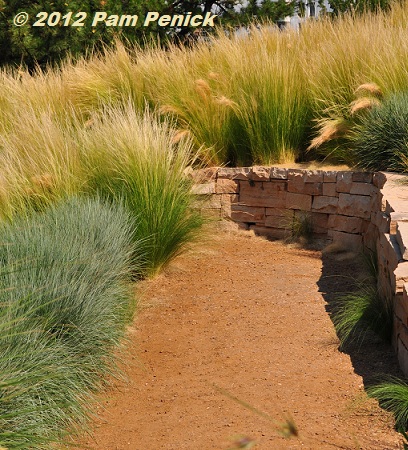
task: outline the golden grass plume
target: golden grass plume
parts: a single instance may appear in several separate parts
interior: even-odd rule
[[[380,87],[375,83],[365,83],[361,85],[357,87],[357,88],[354,92],[355,95],[359,95],[361,93],[368,93],[378,98],[383,98],[383,93]]]
[[[351,102],[350,107],[350,112],[352,116],[356,113],[363,111],[369,110],[376,106],[380,106],[380,102],[378,98],[374,97],[361,97]]]
[[[211,94],[211,88],[206,80],[202,79],[196,79],[194,85],[195,83],[195,89],[199,96],[205,101],[206,101],[210,98]]]
[[[171,141],[173,144],[177,144],[178,143],[183,139],[187,137],[190,137],[191,134],[189,130],[185,129],[180,129],[182,130],[177,130],[173,137],[172,137]]]
[[[219,96],[221,97],[216,97],[215,100],[216,103],[222,106],[230,107],[234,107],[238,106],[237,103],[230,99],[224,96]]]
[[[311,150],[319,147],[323,144],[333,139],[338,138],[343,136],[347,133],[348,129],[347,125],[343,119],[323,119],[319,121],[319,129],[320,127],[319,135],[314,138],[311,142],[307,150]]]

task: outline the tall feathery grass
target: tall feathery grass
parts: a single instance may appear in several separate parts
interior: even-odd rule
[[[143,114],[146,106],[176,120],[178,128],[190,136],[203,161],[209,164],[269,164],[306,158],[331,156],[355,165],[355,158],[348,157],[347,143],[337,142],[329,146],[321,144],[315,152],[304,153],[310,142],[313,119],[324,129],[323,140],[335,136],[341,124],[353,123],[355,115],[364,108],[364,97],[350,107],[358,87],[370,83],[376,84],[384,95],[407,90],[408,50],[408,5],[404,3],[394,3],[390,11],[340,17],[335,20],[328,18],[305,22],[299,32],[292,30],[280,32],[273,26],[250,27],[246,33],[223,32],[188,49],[172,46],[165,50],[153,46],[143,49],[137,47],[127,48],[118,41],[117,47],[73,63],[67,60],[61,68],[31,75],[21,71],[13,74],[3,69],[0,79],[0,130],[15,132],[14,120],[25,109],[35,111],[34,121],[41,120],[41,114],[51,114],[59,127],[76,118],[89,126],[105,107],[120,107],[131,99],[136,110]]]
[[[180,125],[190,131],[196,143],[204,147],[202,157],[206,163],[240,165],[293,161],[299,157],[310,127],[310,99],[306,88],[298,51],[296,31],[281,33],[272,25],[260,29],[252,27],[247,36],[221,32],[207,44],[200,44],[190,51],[174,48],[166,52],[147,53],[147,58],[154,58],[148,63],[149,71],[145,83],[149,100],[159,106],[161,112],[171,114],[179,120]],[[139,60],[146,65],[145,55],[139,55]]]
[[[69,119],[57,120],[52,111],[38,111],[38,106],[31,105],[20,111],[8,128],[7,132],[0,134],[0,217],[10,219],[16,214],[20,213],[29,207],[36,209],[46,206],[59,198],[79,192],[85,180],[83,170],[80,164],[79,150],[76,130]]]
[[[303,47],[304,65],[313,102],[313,110],[320,129],[327,124],[328,119],[348,125],[353,124],[355,111],[349,106],[355,99],[355,92],[359,86],[374,83],[385,96],[395,92],[406,91],[408,87],[407,71],[408,67],[408,21],[408,4],[404,2],[395,2],[389,12],[366,13],[358,16],[346,15],[334,21],[325,19],[303,25],[301,34],[302,38],[300,43]],[[321,146],[309,156],[329,157],[353,165],[357,162],[354,154],[348,150],[349,142],[331,140],[330,144]]]
[[[390,170],[402,172],[408,172],[408,91],[404,91],[388,96],[382,103],[371,110],[355,128],[351,141],[359,166],[367,170]]]
[[[50,442],[59,442],[85,424],[92,413],[92,397],[96,389],[100,388],[106,375],[115,373],[115,349],[119,348],[125,329],[135,310],[135,304],[130,287],[131,256],[134,252],[131,236],[134,223],[124,208],[108,206],[97,200],[73,198],[49,208],[45,211],[0,227],[0,259],[2,267],[0,274],[0,300],[2,306],[0,316],[0,445],[6,448],[50,448]]]
[[[378,400],[381,407],[390,411],[394,414],[396,423],[397,430],[401,432],[406,432],[408,429],[408,381],[393,377],[388,377],[388,379],[380,383],[367,387],[367,393],[369,396]],[[404,437],[407,438],[406,434]]]
[[[373,331],[386,340],[389,341],[391,337],[392,327],[392,310],[391,305],[387,303],[385,299],[381,298],[375,286],[369,285],[365,285],[362,283],[356,292],[350,293],[343,296],[338,301],[337,308],[333,316],[333,321],[343,347],[351,341],[362,342],[368,330]]]
[[[196,236],[202,222],[199,213],[192,208],[196,198],[191,193],[192,181],[185,176],[185,171],[196,160],[196,154],[189,134],[179,129],[168,119],[159,120],[158,116],[147,111],[143,115],[138,112],[130,99],[125,104],[114,106],[105,106],[99,113],[95,112],[90,123],[77,116],[72,109],[70,119],[58,120],[51,111],[41,113],[38,118],[34,106],[22,112],[7,132],[0,137],[0,159],[2,170],[0,174],[0,209],[2,218],[11,220],[24,212],[39,211],[59,200],[76,193],[99,194],[118,202],[124,202],[139,223],[134,233],[135,241],[142,240],[146,248],[146,271],[153,274],[180,252],[189,241]]]
[[[89,190],[114,201],[123,202],[138,222],[133,234],[136,241],[143,242],[145,258],[143,272],[150,276],[159,270],[184,249],[187,243],[196,237],[204,221],[197,209],[193,209],[194,197],[191,191],[192,181],[186,177],[185,171],[195,160],[190,138],[171,127],[169,120],[159,123],[154,115],[147,113],[141,118],[132,105],[129,103],[122,108],[105,109],[103,115],[94,122],[90,130],[85,130],[80,137],[85,171],[89,174],[88,185]]]
[[[386,341],[390,341],[393,327],[393,306],[390,300],[380,295],[377,288],[378,269],[377,264],[377,258],[375,254],[365,254],[361,256],[363,266],[366,272],[361,280],[357,280],[355,291],[340,296],[337,300],[336,305],[332,318],[342,346],[346,345],[352,341],[359,342],[363,341],[368,330],[374,332]]]

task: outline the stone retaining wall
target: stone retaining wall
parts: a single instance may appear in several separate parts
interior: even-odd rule
[[[220,168],[204,169],[193,174],[197,184],[194,189],[195,193],[209,196],[204,208],[215,214],[238,223],[242,227],[253,230],[257,233],[279,239],[289,237],[297,221],[309,220],[315,236],[329,241],[341,241],[343,245],[356,249],[365,246],[374,249],[377,238],[377,229],[386,227],[385,219],[381,213],[381,190],[386,178],[382,173],[288,169],[272,167],[248,167],[244,168]]]
[[[391,174],[357,172],[290,169],[257,166],[242,168],[218,168],[202,169],[191,174],[195,181],[194,192],[201,197],[200,206],[215,216],[236,222],[239,226],[273,238],[283,239],[290,236],[296,221],[309,220],[315,236],[328,242],[339,242],[344,246],[355,250],[364,248],[376,251],[379,269],[378,288],[383,300],[392,305],[394,313],[393,343],[403,372],[408,377],[408,186],[404,188],[397,184],[393,193],[385,177],[394,178]]]
[[[388,180],[383,190],[383,213],[389,220],[389,228],[381,233],[377,242],[377,251],[379,270],[378,287],[382,298],[392,306],[394,314],[393,345],[397,353],[400,366],[405,375],[408,376],[408,276],[408,187],[398,183],[402,177],[387,173]]]

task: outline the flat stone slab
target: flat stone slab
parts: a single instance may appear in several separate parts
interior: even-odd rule
[[[388,204],[388,212],[396,211],[400,214],[405,213],[408,215],[408,175],[403,175],[391,173],[385,173],[387,180],[382,190],[384,198],[384,202]],[[406,181],[406,184],[403,183]]]
[[[404,260],[408,260],[408,222],[402,222],[398,221],[396,225],[396,237],[402,256]]]

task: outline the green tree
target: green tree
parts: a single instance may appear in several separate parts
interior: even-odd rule
[[[137,42],[142,45],[151,40],[159,40],[164,45],[169,40],[185,42],[196,36],[194,27],[159,27],[155,22],[146,27],[142,26],[145,15],[150,11],[156,11],[162,14],[184,14],[188,12],[195,14],[213,13],[217,15],[217,24],[237,26],[247,23],[254,18],[277,21],[293,13],[296,0],[289,2],[282,0],[264,0],[259,5],[256,1],[234,0],[95,0],[56,0],[52,1],[40,0],[33,1],[23,0],[0,0],[0,66],[7,64],[18,65],[22,64],[32,69],[38,65],[43,67],[51,63],[57,63],[69,54],[75,57],[113,43],[116,37],[132,42]],[[104,22],[92,27],[92,19],[96,12],[104,12],[108,15],[136,15],[140,18],[136,27],[105,26]],[[13,22],[14,17],[21,12],[28,12],[29,20],[26,25],[18,27]],[[83,26],[71,26],[79,12],[86,13],[86,19],[82,21]],[[33,26],[40,12],[49,13],[43,22],[44,26]],[[204,32],[210,32],[212,27],[207,27]],[[70,11],[72,20],[68,20]],[[50,14],[56,22],[51,21]]]
[[[295,0],[288,1],[284,0],[263,0],[261,4],[258,0],[249,0],[247,6],[241,10],[242,17],[241,18],[242,22],[248,23],[253,21],[254,19],[259,21],[268,20],[275,23],[283,19],[287,16],[292,16],[298,6]]]
[[[44,66],[49,63],[57,62],[69,54],[73,56],[84,54],[87,50],[94,49],[113,42],[116,36],[125,37],[132,41],[142,41],[148,38],[146,34],[156,34],[161,31],[153,26],[145,30],[141,28],[127,27],[107,27],[103,22],[92,28],[92,19],[96,12],[105,12],[109,15],[114,14],[118,15],[125,14],[143,16],[148,10],[156,10],[161,11],[167,7],[167,2],[163,0],[150,1],[130,0],[115,1],[111,0],[90,0],[86,1],[74,0],[55,0],[51,2],[40,0],[35,2],[25,1],[8,1],[0,0],[0,61],[0,66],[6,63],[17,64],[23,63],[31,69],[36,65]],[[32,26],[38,18],[37,14],[44,11],[49,14],[54,13],[61,14],[60,19],[56,25],[52,26],[45,21],[44,26]],[[23,11],[29,14],[29,21],[26,25],[19,27],[14,25],[13,18]],[[75,15],[80,12],[85,13],[87,17],[81,22],[84,26],[72,26],[73,21],[82,17]],[[72,17],[68,24],[68,12],[72,12]]]
[[[337,16],[341,14],[348,13],[361,13],[365,11],[387,10],[390,6],[391,0],[329,0],[329,4],[333,14]]]

